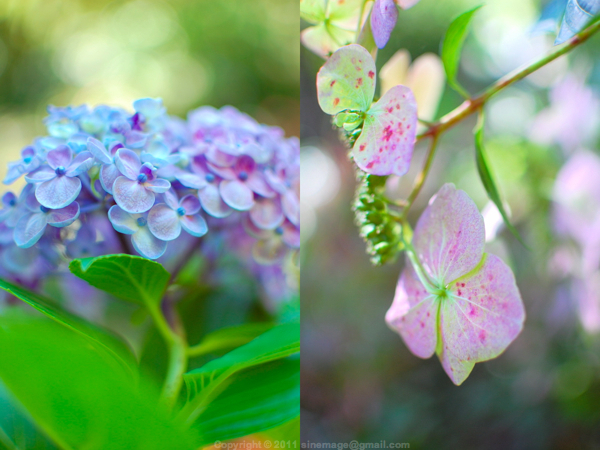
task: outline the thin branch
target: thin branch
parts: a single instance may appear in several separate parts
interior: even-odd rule
[[[422,169],[417,176],[414,183],[413,188],[409,196],[406,201],[406,205],[402,212],[402,217],[405,218],[409,210],[420,191],[428,174],[432,164],[437,147],[438,140],[440,135],[438,134],[433,135],[431,144],[428,151],[424,165]]]

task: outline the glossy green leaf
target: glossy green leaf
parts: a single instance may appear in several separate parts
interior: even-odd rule
[[[448,81],[452,88],[466,98],[470,98],[468,92],[458,83],[456,78],[458,71],[460,58],[463,46],[467,33],[469,24],[474,14],[482,6],[478,6],[460,15],[453,21],[448,29],[443,41],[441,55]]]
[[[251,323],[235,326],[222,328],[205,336],[200,343],[190,348],[188,353],[192,356],[195,356],[237,347],[246,344],[273,327],[273,323]]]
[[[266,332],[247,344],[236,349],[217,359],[213,360],[202,367],[184,375],[188,394],[188,402],[180,414],[189,423],[193,423],[208,405],[231,381],[230,377],[246,369],[290,356],[300,351],[300,323],[287,323],[278,326]]]
[[[170,275],[161,264],[143,257],[120,254],[118,255],[110,255],[93,258],[75,259],[70,263],[69,268],[72,273],[95,287],[105,291],[120,299],[149,306],[156,306],[160,303],[169,281]]]
[[[134,378],[137,377],[137,364],[135,358],[127,344],[120,338],[115,335],[111,332],[93,324],[56,306],[50,301],[37,294],[15,285],[0,279],[0,288],[8,292],[62,325],[74,331],[88,340],[89,344],[94,348],[103,349],[114,357],[123,367],[127,369]]]
[[[475,138],[476,160],[477,169],[482,183],[490,199],[497,207],[507,227],[516,238],[525,246],[525,244],[516,229],[511,223],[504,207],[495,181],[490,169],[489,163],[487,158],[483,141],[484,115],[482,110],[475,130]]]
[[[122,367],[114,362],[112,355],[100,348],[89,347],[89,339],[44,317],[26,315],[21,311],[15,309],[0,316],[0,346],[2,353],[0,360],[0,378],[12,395],[28,412],[40,428],[62,449],[103,450],[107,449],[152,450],[188,450],[196,449],[197,436],[195,431],[184,432],[182,424],[169,419],[168,413],[158,406],[158,389],[145,380],[134,381]]]
[[[300,441],[300,418],[298,417],[278,427],[269,430],[261,434],[273,441],[277,440],[282,441],[289,441],[287,440],[296,441]],[[294,446],[293,442],[290,448],[300,448],[300,445]]]
[[[222,392],[212,400],[198,418],[194,428],[200,432],[203,444],[209,444],[219,440],[233,439],[277,427],[299,416],[300,410],[300,359],[292,357],[278,360],[252,367],[237,373],[231,377]]]

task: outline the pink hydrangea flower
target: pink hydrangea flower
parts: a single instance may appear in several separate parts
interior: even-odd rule
[[[386,315],[386,321],[391,328],[399,333],[413,354],[422,358],[429,358],[436,352],[445,371],[456,385],[460,385],[469,375],[475,363],[495,358],[502,353],[521,331],[525,316],[523,304],[511,270],[498,256],[484,253],[485,233],[483,219],[476,206],[464,191],[456,189],[452,183],[444,185],[432,199],[416,225],[412,244],[421,265],[407,265],[399,280],[393,303]]]

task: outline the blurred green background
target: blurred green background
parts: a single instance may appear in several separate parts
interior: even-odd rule
[[[531,250],[524,248],[505,228],[487,242],[487,250],[502,257],[513,268],[528,314],[521,336],[498,359],[476,365],[471,375],[460,388],[452,384],[436,357],[423,361],[410,353],[399,336],[387,328],[383,318],[392,301],[403,259],[383,267],[371,267],[350,210],[355,186],[354,170],[328,116],[321,111],[316,100],[315,75],[324,61],[303,47],[301,55],[302,227],[302,441],[307,442],[380,442],[404,442],[416,449],[600,449],[600,337],[597,330],[582,327],[578,301],[572,290],[573,279],[555,268],[557,251],[566,241],[554,232],[552,193],[555,177],[572,153],[585,149],[600,154],[600,36],[595,36],[590,42],[531,77],[503,91],[487,105],[486,146],[492,166],[515,223]],[[530,35],[545,1],[527,0],[489,0],[477,14],[463,54],[459,80],[473,95],[506,73],[551,51],[554,35]],[[409,217],[413,227],[432,195],[447,181],[466,191],[483,211],[488,201],[476,171],[472,130],[476,120],[473,116],[443,135],[429,176]],[[482,2],[475,0],[421,0],[414,8],[399,13],[398,23],[386,48],[378,53],[378,69],[398,50],[406,47],[414,58],[426,52],[439,53],[440,42],[453,17]],[[558,111],[577,139],[576,148],[564,149],[549,136],[555,131],[536,126],[540,111],[549,107],[553,88],[570,77],[587,82],[584,95],[597,101],[577,117],[568,109]],[[417,145],[410,172],[400,180],[395,180],[390,194],[406,198],[423,161],[426,145]],[[438,108],[438,117],[457,107],[462,99],[447,87]],[[585,133],[577,128],[585,118],[596,120]],[[592,300],[600,305],[600,293],[594,291]],[[576,257],[581,250],[568,242]]]
[[[260,122],[283,127],[288,136],[299,135],[299,63],[298,2],[294,0],[217,1],[211,0],[144,0],[122,1],[88,0],[0,0],[0,177],[4,178],[6,162],[16,158],[20,150],[36,136],[46,134],[42,121],[48,105],[110,104],[131,109],[132,100],[143,97],[161,97],[169,113],[185,117],[188,111],[202,105],[232,105],[253,116]]]

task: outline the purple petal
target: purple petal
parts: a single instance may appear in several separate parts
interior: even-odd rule
[[[43,166],[38,169],[30,173],[25,176],[25,180],[29,183],[37,183],[52,180],[57,176],[55,170],[48,166]]]
[[[123,148],[118,150],[115,156],[115,164],[119,170],[123,175],[131,180],[135,180],[140,173],[141,165],[140,159],[136,153],[128,149]]]
[[[418,279],[411,264],[407,262],[398,282],[393,302],[385,317],[386,322],[390,328],[400,334],[405,343],[413,354],[422,358],[428,358],[432,356],[435,350],[437,341],[437,330],[436,325],[439,302],[435,296],[429,294]]]
[[[140,132],[135,131],[131,131],[126,133],[126,139],[125,143],[128,147],[135,148],[139,148],[143,147],[146,142],[146,135]]]
[[[204,176],[202,176],[190,173],[179,173],[174,176],[183,186],[194,189],[199,189],[203,188],[208,184]]]
[[[52,169],[56,169],[61,166],[65,168],[68,167],[71,162],[72,158],[72,152],[70,148],[64,145],[60,145],[55,149],[48,152],[47,157],[47,161]]]
[[[398,12],[394,0],[376,0],[372,10],[371,19],[371,25],[373,37],[378,48],[384,48],[387,43],[394,28],[398,17]]]
[[[475,268],[481,260],[484,251],[485,237],[485,232],[483,219],[475,204],[464,191],[456,189],[452,183],[446,183],[437,193],[421,216],[415,228],[413,243],[419,257],[437,284],[443,286],[466,274]]]
[[[99,178],[102,186],[105,191],[111,194],[114,193],[112,189],[115,181],[121,174],[115,164],[108,164],[102,166],[100,170]]]
[[[119,176],[115,181],[113,185],[113,195],[116,202],[124,211],[131,213],[142,213],[147,211],[153,206],[155,198],[155,194],[151,191],[147,189],[137,181],[130,180],[123,176]]]
[[[237,157],[218,150],[216,146],[211,145],[206,153],[206,159],[213,164],[222,167],[232,167],[235,163],[237,161]]]
[[[236,180],[223,180],[219,186],[219,191],[224,202],[229,206],[234,209],[242,211],[250,210],[254,204],[254,194],[243,182]]]
[[[138,230],[139,226],[137,223],[136,218],[118,206],[114,204],[110,209],[108,213],[108,217],[114,228],[117,231],[124,234],[133,234]]]
[[[60,209],[72,203],[80,193],[82,184],[80,179],[76,177],[58,176],[56,178],[42,183],[38,186],[35,192],[36,199],[44,206],[51,209]]]
[[[19,221],[14,231],[14,239],[17,246],[24,248],[28,248],[32,246],[40,239],[43,234],[47,224],[47,215],[40,212],[25,216],[21,219]]]
[[[146,163],[143,163],[140,169],[139,173],[142,174],[146,175],[149,180],[151,180],[155,179],[157,170],[155,166],[148,162],[144,162]]]
[[[230,167],[226,167],[224,168],[207,162],[207,166],[211,173],[215,174],[224,179],[228,179],[230,180],[237,179],[237,175],[235,171],[231,168]]]
[[[300,221],[300,206],[299,202],[298,197],[294,191],[290,189],[285,192],[281,197],[281,201],[284,213],[290,222],[299,227]]]
[[[2,202],[5,207],[14,207],[17,201],[17,198],[15,194],[9,191],[5,193],[2,197]]]
[[[172,209],[176,211],[179,206],[179,199],[176,193],[173,189],[169,189],[171,190],[166,191],[163,196],[166,204]]]
[[[63,227],[67,226],[71,224],[79,217],[80,209],[78,202],[73,202],[73,203],[63,208],[49,211],[47,215],[47,220],[49,225],[56,227]]]
[[[198,191],[198,196],[204,210],[210,215],[217,218],[224,218],[230,215],[233,211],[222,199],[218,187],[214,184],[210,183]]]
[[[141,255],[150,259],[156,259],[163,255],[167,247],[167,242],[156,238],[150,231],[146,225],[138,229],[132,236],[132,243],[135,250]]]
[[[239,174],[240,172],[244,172],[248,175],[252,173],[256,169],[256,164],[252,157],[248,155],[243,155],[239,157],[234,166],[234,171]]]
[[[159,178],[153,180],[145,182],[144,187],[149,190],[156,193],[164,193],[168,191],[171,187],[171,183],[167,180]]]
[[[170,241],[176,239],[181,234],[181,228],[178,213],[167,205],[162,203],[154,205],[148,214],[147,225],[154,236],[164,241]]]
[[[264,197],[272,198],[277,194],[267,183],[263,175],[257,171],[253,171],[248,177],[245,183],[252,191]]]
[[[249,214],[252,221],[258,228],[268,230],[273,230],[282,224],[284,219],[283,211],[279,200],[265,199],[257,199]]]
[[[179,206],[184,208],[186,215],[194,215],[198,213],[201,209],[201,205],[197,197],[193,195],[187,195],[181,199],[179,203]]]
[[[87,147],[89,152],[100,162],[104,164],[112,164],[113,160],[112,156],[110,154],[107,150],[105,146],[98,140],[90,136],[87,141]]]
[[[298,228],[294,226],[290,223],[286,221],[282,227],[283,233],[281,237],[283,242],[290,247],[296,249],[300,248],[300,232]]]
[[[207,233],[208,229],[207,223],[203,217],[198,214],[193,215],[189,215],[183,216],[180,220],[181,225],[185,231],[193,236],[200,237]]]
[[[94,162],[93,155],[89,152],[85,151],[78,154],[73,160],[67,170],[66,175],[72,177],[76,176],[88,171],[92,166]]]

